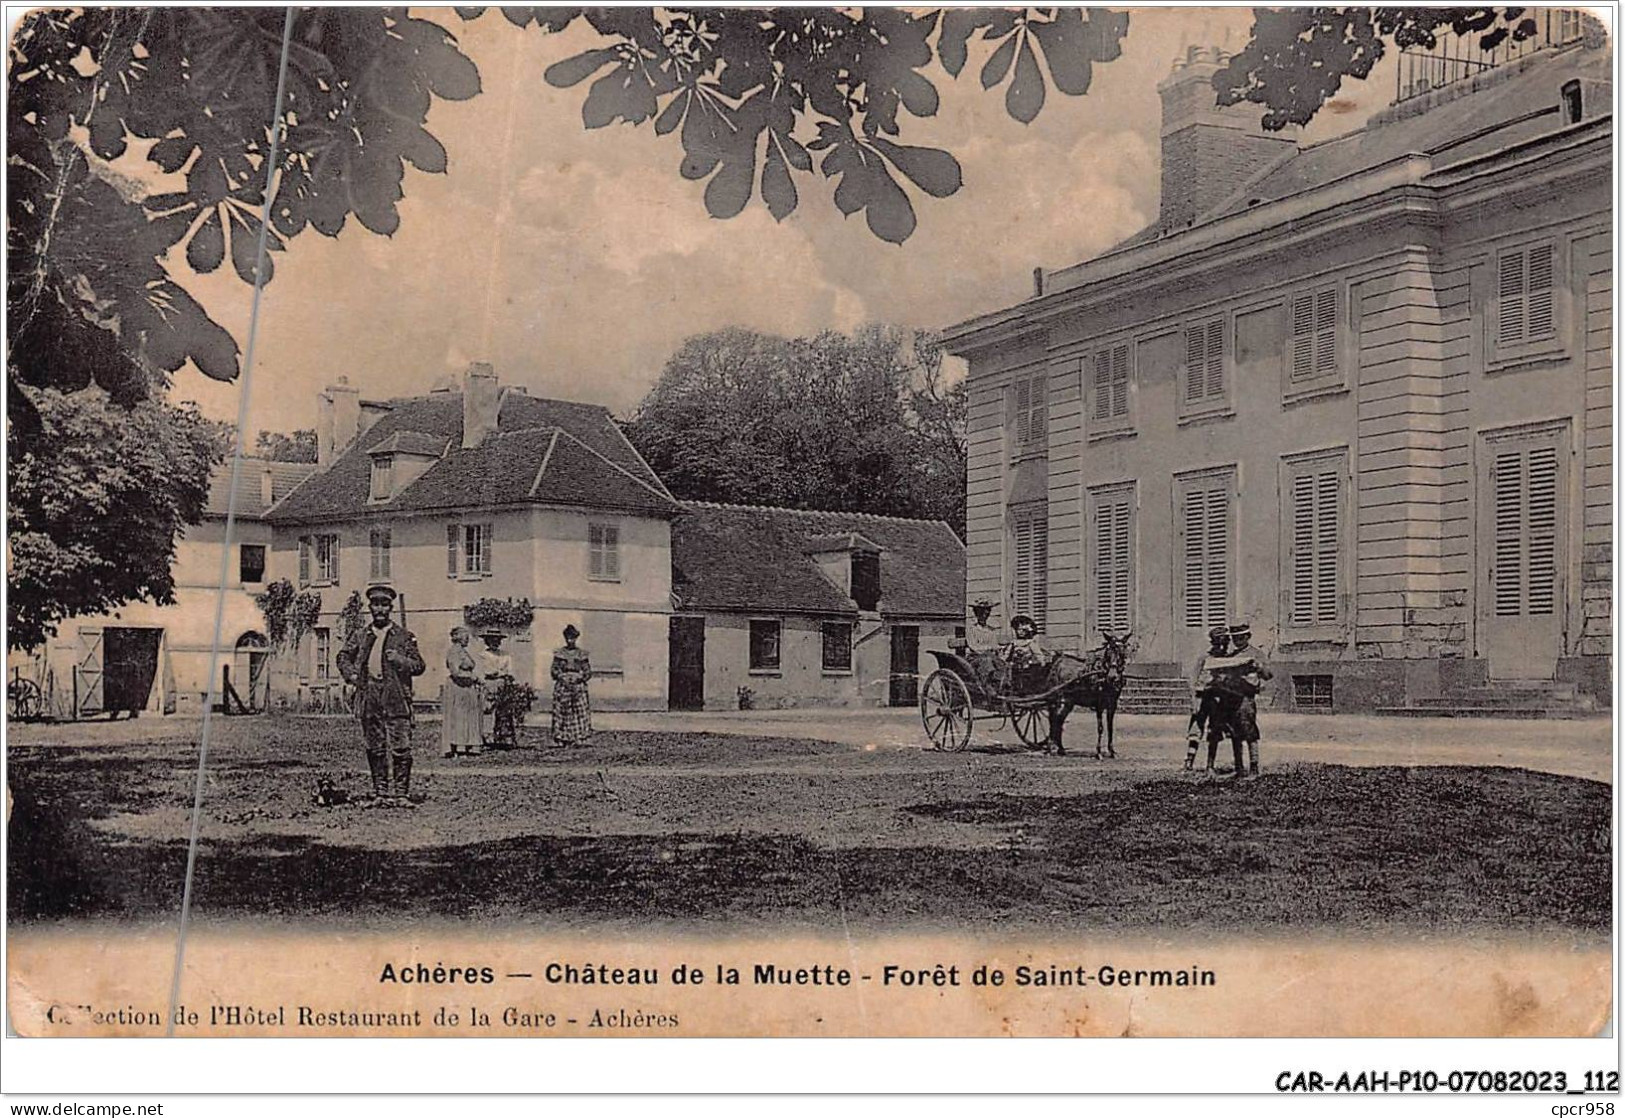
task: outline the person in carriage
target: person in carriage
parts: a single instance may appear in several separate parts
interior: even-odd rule
[[[1012,618],[1011,623],[1013,638],[1000,652],[1009,671],[1012,688],[1017,695],[1029,695],[1044,691],[1047,674],[1057,655],[1044,648],[1038,638],[1038,626],[1031,617],[1023,614]]]
[[[977,675],[977,681],[985,691],[1001,692],[1004,672],[1001,650],[1007,642],[1001,629],[990,622],[993,603],[984,597],[972,604],[973,623],[967,627],[965,642],[966,657]]]

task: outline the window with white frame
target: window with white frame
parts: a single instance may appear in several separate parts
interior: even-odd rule
[[[1048,537],[1048,510],[1045,501],[1011,507],[1012,557],[1010,586],[1011,616],[1024,614],[1031,617],[1041,632],[1045,630],[1047,613]]]
[[[613,523],[591,522],[589,526],[589,578],[598,581],[620,581],[621,569],[619,547],[619,526]]]
[[[392,498],[394,490],[394,456],[387,454],[380,454],[372,456],[370,500],[383,501]]]
[[[1336,284],[1294,293],[1288,300],[1287,394],[1343,382],[1340,355],[1340,311],[1344,299]]]
[[[1043,453],[1047,446],[1048,395],[1048,373],[1020,376],[1010,387],[1010,428],[1013,452],[1018,457]]]
[[[377,528],[370,531],[370,556],[369,575],[370,579],[378,581],[391,579],[391,559],[392,531],[387,528]]]
[[[331,678],[331,630],[326,627],[313,628],[313,656],[312,677],[319,681],[325,681]]]
[[[1227,373],[1227,321],[1224,315],[1188,325],[1184,330],[1185,358],[1180,375],[1180,415],[1197,415],[1222,410],[1227,406],[1229,398],[1229,379]]]
[[[447,525],[447,578],[477,578],[490,576],[492,572],[492,552],[493,534],[492,525],[486,523],[480,524],[465,523]]]
[[[299,581],[301,585],[338,583],[340,574],[339,561],[340,552],[339,536],[330,534],[301,537],[299,544]]]
[[[1131,407],[1133,353],[1129,341],[1122,341],[1098,348],[1091,359],[1087,411],[1091,436],[1119,433],[1132,428]]]
[[[1203,629],[1229,622],[1233,606],[1234,576],[1235,474],[1232,468],[1175,477],[1175,506],[1177,615],[1185,629]]]
[[[1493,358],[1502,360],[1534,355],[1560,349],[1561,287],[1558,280],[1561,270],[1559,246],[1550,240],[1500,250],[1495,256],[1493,277],[1494,289],[1490,333]]]
[[[1347,537],[1347,449],[1339,449],[1292,457],[1283,460],[1281,513],[1284,581],[1284,633],[1301,639],[1334,638],[1345,622],[1346,553],[1351,542]]]
[[[1088,497],[1089,592],[1094,629],[1121,635],[1133,629],[1134,575],[1134,490],[1131,484],[1090,490]]]

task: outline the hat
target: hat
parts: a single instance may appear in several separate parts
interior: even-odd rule
[[[499,639],[505,639],[507,634],[500,630],[496,629],[488,629],[480,632],[481,639],[489,640],[493,638]]]
[[[1010,624],[1012,629],[1023,625],[1032,627],[1036,629],[1037,625],[1033,618],[1024,614],[1019,614],[1011,619]]]
[[[1229,634],[1232,636],[1250,636],[1252,631],[1249,624],[1245,623],[1232,624],[1229,628]]]
[[[567,624],[563,631],[563,636],[568,640],[569,639],[580,637],[580,630],[573,624]]]
[[[979,611],[984,610],[992,611],[994,605],[988,598],[984,597],[972,603],[971,609]]]
[[[1216,642],[1229,636],[1231,631],[1226,625],[1217,625],[1210,629],[1208,635],[1211,641]]]
[[[366,597],[368,601],[381,600],[388,602],[393,602],[397,596],[396,592],[392,587],[382,584],[375,584],[367,588]]]

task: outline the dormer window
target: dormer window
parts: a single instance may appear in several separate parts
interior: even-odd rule
[[[873,611],[877,609],[881,597],[880,572],[880,556],[878,552],[858,550],[851,554],[851,597],[861,611]]]
[[[394,456],[389,454],[373,455],[372,462],[370,500],[381,501],[389,500],[394,494]]]

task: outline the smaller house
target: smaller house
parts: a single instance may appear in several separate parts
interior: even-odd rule
[[[65,619],[45,646],[32,655],[12,654],[8,667],[40,686],[47,715],[67,719],[142,711],[153,713],[198,712],[206,701],[220,702],[225,675],[243,705],[264,709],[270,656],[262,613],[253,598],[265,589],[273,531],[265,514],[317,469],[315,465],[245,457],[237,471],[234,502],[232,490],[233,463],[229,459],[213,471],[201,523],[187,527],[177,539],[173,567],[174,603],[131,602],[108,614]],[[226,586],[221,588],[220,576],[227,515],[235,508]],[[220,609],[221,631],[215,632],[217,604]]]
[[[873,515],[685,502],[672,528],[674,614],[671,619],[669,699],[672,709],[736,709],[746,700],[756,707],[913,705],[917,700],[919,679],[931,669],[929,649],[946,650],[964,627],[965,548],[947,523]]]

